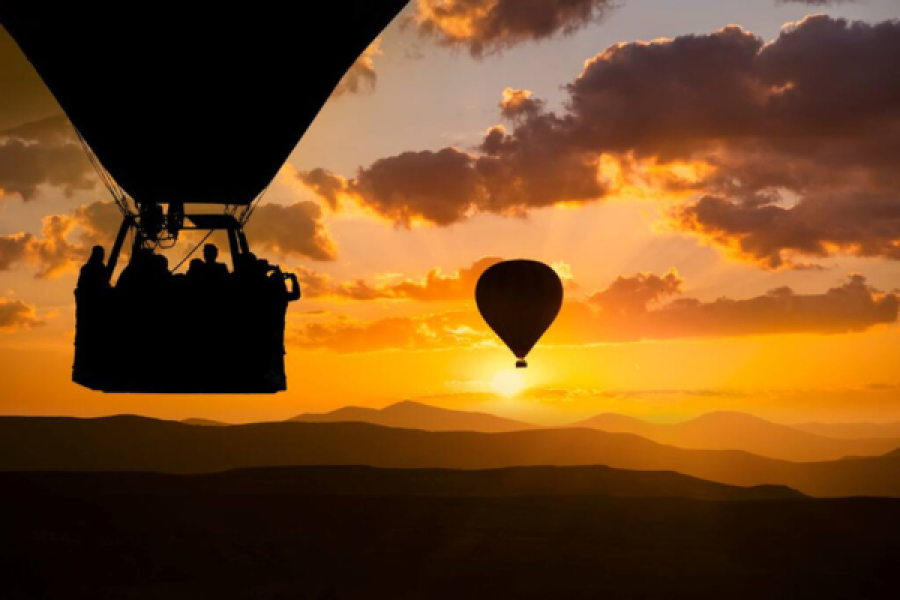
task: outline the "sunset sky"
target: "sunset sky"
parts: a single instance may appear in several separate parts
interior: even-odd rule
[[[779,421],[900,421],[900,20],[897,0],[599,0],[528,2],[513,0],[413,0],[350,71],[280,173],[247,231],[257,253],[299,275],[305,298],[292,305],[288,320],[288,392],[275,396],[129,396],[94,393],[71,384],[75,276],[94,242],[109,245],[119,218],[52,97],[11,39],[0,29],[0,414],[96,416],[129,412],[165,418],[201,417],[236,422],[273,420],[350,405],[378,407],[407,399],[556,425],[612,411],[666,421],[718,410],[741,410]],[[515,359],[488,331],[474,308],[474,285],[481,272],[499,259],[528,258],[550,263],[565,280],[567,297],[561,316],[530,357],[522,392],[501,395]],[[304,77],[302,64],[284,77]],[[177,263],[189,245],[171,251]]]

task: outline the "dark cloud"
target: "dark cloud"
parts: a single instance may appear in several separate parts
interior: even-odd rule
[[[498,52],[524,42],[541,40],[561,34],[567,35],[601,19],[619,3],[612,0],[420,0],[413,19],[422,34],[435,37],[442,45],[465,47],[475,57]]]
[[[534,98],[532,92],[525,90],[520,90],[512,88],[506,88],[503,94],[503,98],[500,104],[501,114],[504,118],[511,120],[515,120],[519,118],[536,117],[544,110],[545,103],[538,99]]]
[[[96,178],[73,129],[65,117],[57,116],[20,126],[0,132],[0,195],[16,195],[27,201],[36,197],[40,186],[45,185],[60,187],[67,195],[79,190],[92,189],[96,183]]]
[[[38,318],[34,307],[16,299],[0,298],[0,331],[10,331],[29,328],[44,325],[44,322]]]
[[[320,168],[305,172],[298,172],[296,177],[333,210],[337,210],[341,206],[343,196],[350,194],[348,179]]]
[[[0,271],[8,270],[20,264],[26,264],[36,267],[36,278],[51,278],[73,269],[83,263],[89,255],[91,246],[98,244],[110,246],[121,222],[121,215],[115,203],[99,201],[77,208],[67,215],[50,215],[43,219],[40,235],[23,232],[0,236]]]
[[[322,209],[316,202],[300,201],[288,206],[276,204],[263,204],[256,209],[247,227],[248,236],[254,246],[286,256],[300,256],[319,261],[329,261],[337,258],[337,246],[326,226]]]
[[[503,260],[495,257],[485,257],[477,261],[467,268],[458,269],[455,273],[444,274],[440,269],[431,269],[422,278],[393,278],[382,283],[372,284],[360,279],[347,282],[336,282],[328,276],[302,267],[296,272],[305,298],[331,298],[362,301],[386,299],[412,300],[430,302],[469,300],[473,298],[477,280],[486,269]]]
[[[420,220],[442,225],[448,225],[463,219],[479,205],[486,201],[483,183],[475,166],[476,158],[467,153],[451,147],[438,151],[407,152],[397,156],[379,160],[360,172],[349,186],[354,195],[362,199],[365,206],[396,222],[407,225]]]
[[[419,222],[448,226],[482,212],[512,216],[524,215],[529,209],[550,206],[563,202],[576,203],[590,202],[604,194],[605,190],[598,180],[598,157],[573,146],[565,137],[560,135],[561,121],[553,114],[544,111],[543,103],[533,99],[528,91],[507,89],[500,105],[502,112],[519,125],[509,134],[502,125],[488,130],[478,154],[450,147],[435,151],[408,152],[379,160],[359,170],[355,178],[349,180],[320,169],[300,174],[300,178],[326,203],[335,207],[341,197],[350,198],[371,211],[398,224],[409,226]]]
[[[524,90],[505,90],[499,110],[510,126],[491,126],[478,149],[409,152],[377,161],[347,181],[328,173],[341,186],[325,188],[323,199],[333,198],[337,190],[388,219],[408,225],[419,220],[445,226],[482,212],[518,216],[531,209],[563,203],[585,203],[612,197],[658,197],[682,200],[668,221],[675,230],[695,234],[730,252],[733,257],[769,268],[809,268],[809,259],[838,253],[889,258],[900,258],[900,172],[895,168],[900,156],[900,21],[869,24],[817,15],[789,25],[770,43],[734,25],[706,35],[688,35],[669,40],[617,44],[587,61],[581,74],[569,86],[565,111],[554,113]]]
[[[631,277],[621,276],[605,290],[593,294],[589,299],[591,303],[597,305],[607,314],[619,314],[624,315],[647,312],[647,306],[669,296],[680,294],[683,280],[674,269],[662,276],[649,273],[641,273]]]
[[[893,165],[900,148],[900,22],[872,25],[815,15],[785,28],[770,45],[735,27],[707,36],[691,36],[654,44],[618,46],[595,59],[569,89],[582,143],[591,145],[598,140],[618,151],[665,161],[695,161],[708,166],[708,171],[694,186],[704,197],[673,213],[675,228],[693,232],[729,250],[735,257],[772,268],[804,264],[801,259],[845,252],[863,256],[895,257],[894,240],[900,239],[900,180]]]

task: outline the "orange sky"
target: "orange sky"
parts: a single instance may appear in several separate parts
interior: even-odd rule
[[[306,296],[289,313],[288,393],[272,397],[173,397],[102,395],[70,383],[74,275],[91,243],[109,243],[118,218],[71,139],[59,108],[7,36],[0,37],[0,413],[93,415],[134,413],[171,418],[204,417],[236,422],[275,419],[347,405],[380,406],[412,397],[450,408],[481,410],[547,423],[566,423],[608,410],[668,421],[715,410],[741,410],[784,421],[900,421],[897,259],[900,255],[900,180],[890,159],[900,128],[900,24],[900,8],[889,0],[816,7],[829,16],[808,17],[809,3],[685,1],[674,12],[668,0],[633,1],[561,24],[551,36],[529,26],[531,15],[493,29],[477,11],[442,21],[424,0],[391,25],[345,80],[277,178],[248,233],[256,251],[299,275]],[[496,384],[515,362],[479,320],[473,301],[474,282],[487,266],[502,258],[529,258],[551,263],[567,284],[567,303],[558,321],[531,356],[521,392],[508,398]],[[58,137],[21,126],[35,122]]]

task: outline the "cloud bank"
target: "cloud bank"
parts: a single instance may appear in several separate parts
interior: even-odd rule
[[[580,75],[566,87],[569,96],[564,110],[556,114],[525,90],[505,90],[499,109],[506,123],[490,127],[477,149],[448,148],[405,152],[375,161],[349,179],[320,169],[299,175],[308,186],[333,207],[349,198],[378,215],[404,226],[426,223],[447,227],[481,213],[519,215],[540,207],[593,202],[609,198],[664,198],[681,200],[668,214],[668,226],[724,249],[732,258],[772,269],[807,266],[810,260],[837,254],[900,259],[900,177],[895,167],[900,148],[900,21],[870,24],[818,15],[789,25],[770,43],[734,25],[709,34],[684,36],[669,40],[617,44],[589,59]]]

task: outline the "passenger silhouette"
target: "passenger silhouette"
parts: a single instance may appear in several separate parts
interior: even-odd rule
[[[138,248],[134,253],[119,278],[116,287],[122,292],[128,294],[135,292],[145,287],[147,282],[153,259],[153,254],[151,250],[144,248]]]
[[[207,276],[213,281],[219,282],[225,280],[229,273],[226,265],[217,261],[219,250],[214,244],[206,244],[203,251],[204,259],[203,265]]]
[[[104,262],[105,252],[102,246],[93,246],[89,260],[81,269],[75,290],[76,302],[76,328],[75,339],[76,353],[73,368],[83,382],[90,384],[97,382],[104,366],[106,349],[108,345],[110,329],[109,310],[109,283],[107,270]]]
[[[201,285],[203,278],[203,262],[200,258],[195,258],[190,261],[186,276],[189,282],[194,285]]]
[[[265,341],[270,358],[270,362],[266,374],[276,385],[286,385],[284,374],[284,356],[286,352],[284,341],[284,335],[286,323],[286,314],[289,303],[300,298],[301,293],[296,274],[292,273],[284,274],[278,266],[265,267],[270,273],[267,278],[264,305],[266,339]],[[292,284],[290,290],[286,283],[289,279]]]
[[[85,265],[81,268],[76,288],[79,293],[88,293],[106,288],[109,284],[106,268],[104,263],[105,255],[105,251],[103,247],[98,245],[92,248],[91,255]]]

